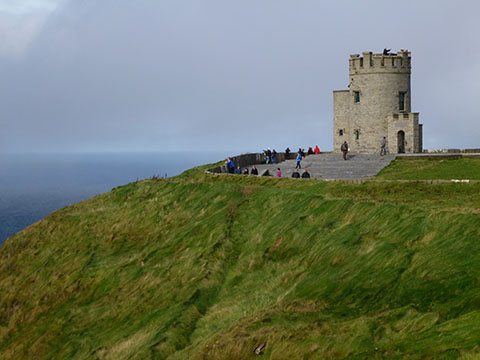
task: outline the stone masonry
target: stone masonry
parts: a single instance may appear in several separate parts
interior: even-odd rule
[[[333,139],[334,151],[340,151],[340,145],[347,140],[351,151],[361,153],[378,153],[380,149],[380,141],[384,136],[387,141],[387,146],[390,153],[422,153],[422,124],[419,124],[419,113],[411,113],[411,88],[410,84],[411,68],[411,59],[410,52],[402,50],[393,55],[375,54],[371,52],[363,52],[362,57],[358,54],[350,55],[349,64],[349,90],[333,91],[334,115],[334,130]]]

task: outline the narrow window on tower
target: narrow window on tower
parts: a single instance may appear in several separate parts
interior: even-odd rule
[[[406,92],[399,92],[399,111],[404,111],[405,109],[405,98]]]
[[[344,129],[339,129],[338,134],[339,132],[339,136],[343,136],[344,134]]]
[[[354,93],[354,101],[355,103],[359,103],[360,101],[360,93],[361,92],[357,91],[352,92]]]
[[[355,129],[354,132],[356,141],[357,140],[359,140],[360,131],[359,129]]]

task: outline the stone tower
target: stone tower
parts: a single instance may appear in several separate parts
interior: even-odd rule
[[[386,137],[389,153],[415,153],[422,152],[422,126],[419,122],[419,113],[411,113],[411,88],[410,84],[411,70],[411,61],[410,52],[403,50],[394,54],[375,54],[371,52],[363,52],[362,57],[358,54],[350,55],[349,64],[349,90],[333,91],[334,107],[334,132],[333,137],[334,151],[339,151],[342,143],[347,140],[351,151],[363,153],[379,153],[381,138]]]

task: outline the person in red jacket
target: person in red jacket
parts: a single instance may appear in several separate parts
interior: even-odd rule
[[[314,153],[318,155],[319,153],[320,155],[320,149],[317,144],[314,149]]]

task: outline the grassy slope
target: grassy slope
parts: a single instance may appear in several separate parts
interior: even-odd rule
[[[137,359],[149,358],[194,359],[246,359],[255,357],[252,349],[263,342],[268,343],[264,357],[272,359],[406,357],[470,357],[480,351],[480,184],[420,184],[365,183],[360,185],[233,176],[208,176],[190,170],[189,176],[133,183],[87,201],[59,211],[7,241],[0,251],[0,358]]]
[[[424,160],[418,159],[413,160],[405,159],[396,160],[389,166],[382,171],[377,177],[383,179],[425,180],[434,179],[442,179],[446,180],[455,179],[461,179],[480,180],[480,158],[442,159],[428,159]]]

